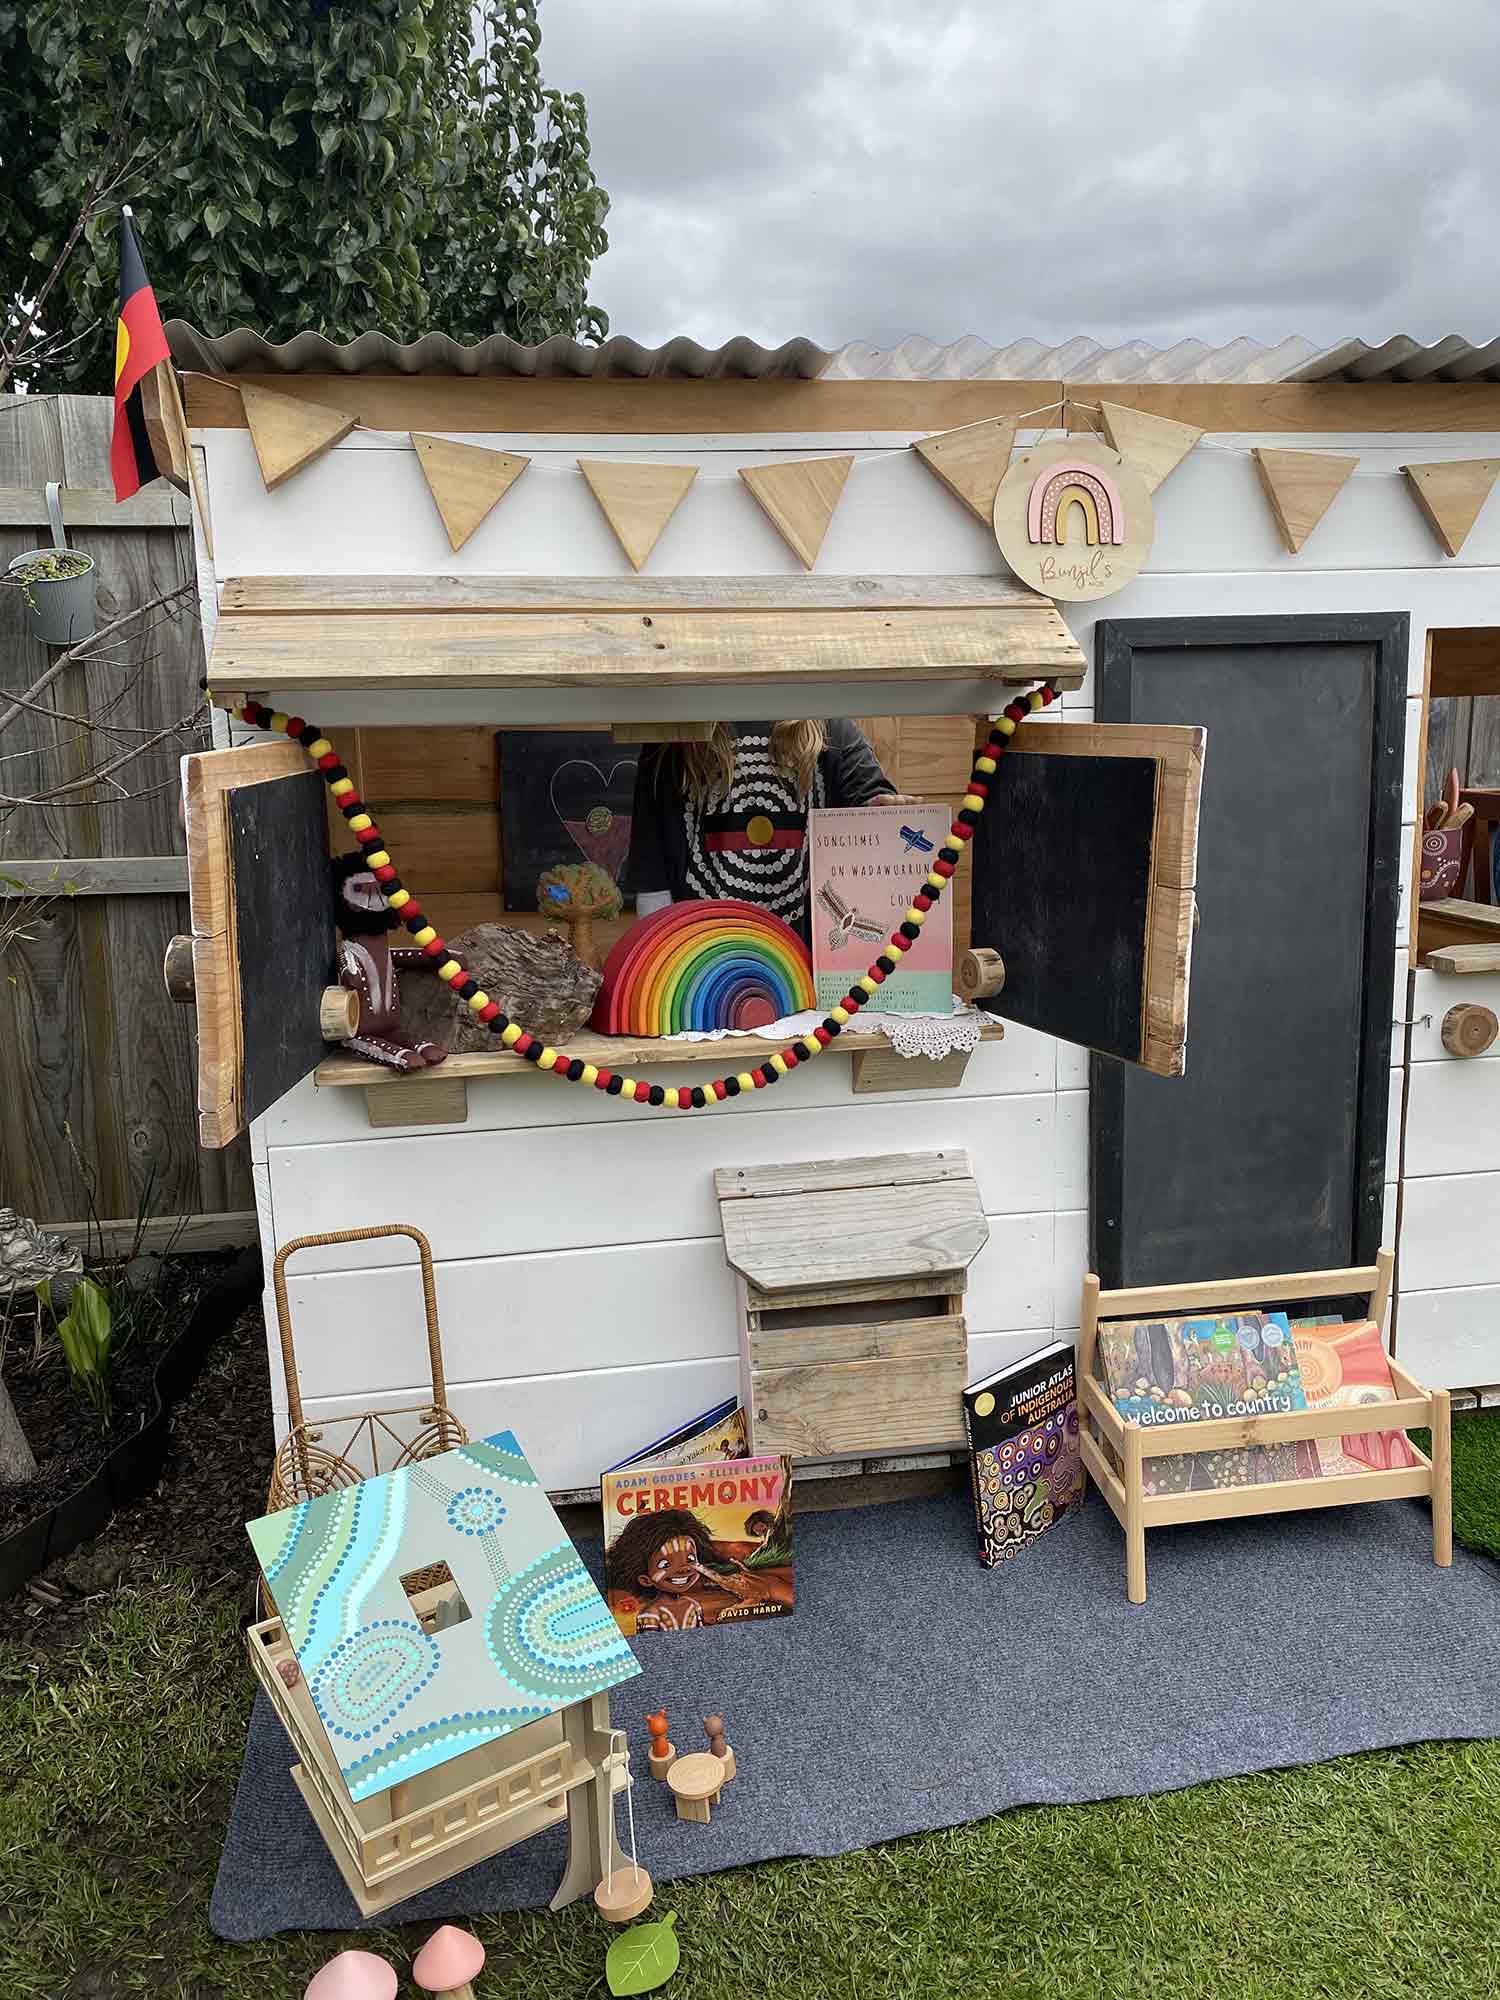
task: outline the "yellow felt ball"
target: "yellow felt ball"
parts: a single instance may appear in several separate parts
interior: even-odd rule
[[[677,1108],[679,1091],[674,1087],[665,1087],[663,1094],[663,1105],[668,1108]]]
[[[800,1046],[810,1057],[820,1053],[821,1046],[811,1034],[802,1038]]]
[[[382,848],[367,854],[365,857],[368,867],[372,869],[390,864],[390,855]]]
[[[271,730],[281,732],[285,731],[289,717],[286,713],[277,711],[272,714],[268,725]]]
[[[520,1039],[522,1031],[518,1024],[512,1022],[501,1032],[500,1039],[503,1045],[507,1047],[513,1047],[514,1043]]]
[[[489,1004],[489,996],[481,989],[470,997],[467,1003],[471,1010],[477,1013],[485,1006]]]
[[[935,871],[931,871],[927,879],[927,886],[940,894],[946,884],[944,878]]]
[[[635,1090],[635,1080],[627,1076],[621,1079],[622,1088],[620,1094],[622,1098],[632,1098]]]
[[[303,745],[309,755],[316,758],[329,754],[333,747],[327,738],[320,737],[310,744]]]
[[[1003,714],[996,718],[994,726],[999,733],[1007,738],[1015,733],[1016,724],[1013,718]]]
[[[736,1079],[740,1086],[742,1093],[748,1093],[753,1091],[755,1087],[753,1077],[748,1073],[740,1073]]]
[[[770,1065],[778,1074],[785,1075],[787,1071],[787,1065],[784,1058],[781,1054],[777,1053],[770,1057]]]
[[[885,949],[888,954],[899,959],[905,952],[908,947],[904,942],[897,942],[894,938],[887,942]]]
[[[396,891],[386,898],[389,907],[394,910],[400,911],[410,899],[410,892],[403,888]]]
[[[461,964],[453,959],[448,959],[438,969],[438,977],[445,982],[450,982],[462,972]]]
[[[432,925],[427,924],[414,934],[414,943],[418,946],[424,946],[431,942],[438,935]]]
[[[1040,690],[1032,690],[1027,697],[1028,704],[1033,713],[1039,711],[1045,704],[1044,697]]]
[[[585,1063],[579,1080],[586,1085],[592,1086],[596,1082],[598,1074],[597,1067],[589,1063]]]
[[[549,1046],[544,1046],[538,1060],[537,1067],[544,1070],[550,1070],[556,1065],[558,1058],[557,1051]]]
[[[868,994],[873,994],[877,989],[878,982],[868,974],[860,978],[857,983],[859,987]]]
[[[975,768],[987,774],[992,774],[998,768],[996,758],[986,755],[980,755],[975,762]]]
[[[913,906],[908,907],[904,915],[904,921],[920,925],[925,913]]]
[[[830,1017],[842,1026],[847,1023],[850,1017],[847,1011],[841,1006],[835,1006],[830,1011]]]
[[[354,789],[352,780],[344,777],[335,781],[329,788],[334,797],[340,798],[350,791]]]
[[[978,795],[970,793],[965,795],[962,801],[961,809],[966,809],[972,811],[978,811],[982,810],[984,802]]]
[[[369,814],[362,812],[351,817],[348,823],[350,830],[356,834],[369,829],[373,822]]]

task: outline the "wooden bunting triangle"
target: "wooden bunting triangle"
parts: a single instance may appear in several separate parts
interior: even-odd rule
[[[1290,553],[1298,553],[1360,461],[1356,458],[1276,449],[1252,448],[1253,456],[1284,544]]]
[[[1424,515],[1450,557],[1457,557],[1500,474],[1500,459],[1439,462],[1405,465],[1401,468]]]
[[[340,442],[356,425],[358,418],[324,406],[246,384],[239,386],[245,415],[267,491],[273,490],[293,474]]]
[[[1013,421],[996,418],[918,441],[912,447],[932,472],[987,528],[993,528],[994,502],[998,485],[1008,469],[1016,427]]]
[[[854,460],[851,455],[764,466],[740,467],[740,475],[767,516],[807,570],[812,570]]]
[[[578,459],[577,463],[635,571],[639,571],[697,475],[697,467],[668,465],[626,464]]]
[[[1108,402],[1102,402],[1101,411],[1108,440],[1113,449],[1132,463],[1144,478],[1148,491],[1154,492],[1203,436],[1203,429]]]
[[[462,547],[531,462],[527,456],[452,441],[425,434],[410,433],[412,445],[455,552]]]

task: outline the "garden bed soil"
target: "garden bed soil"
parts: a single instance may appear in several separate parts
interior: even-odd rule
[[[102,1528],[116,1505],[135,1499],[157,1481],[166,1451],[169,1411],[191,1387],[213,1345],[255,1292],[258,1266],[253,1253],[224,1253],[174,1261],[166,1281],[172,1289],[167,1311],[123,1350],[111,1370],[112,1418],[107,1432],[73,1388],[55,1335],[50,1335],[37,1362],[12,1354],[6,1377],[20,1420],[38,1460],[38,1476],[23,1486],[0,1486],[0,1596],[15,1590],[53,1556],[63,1559]]]

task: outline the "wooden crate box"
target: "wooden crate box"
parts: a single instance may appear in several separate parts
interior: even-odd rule
[[[968,1266],[989,1235],[969,1156],[954,1150],[751,1169],[722,1168],[714,1175],[726,1256],[736,1275],[740,1314],[741,1390],[753,1451],[813,1460],[952,1445],[962,1437],[961,1393],[967,1372],[967,1333],[963,1312]]]

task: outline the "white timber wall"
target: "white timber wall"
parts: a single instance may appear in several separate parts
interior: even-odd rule
[[[971,1274],[968,1315],[974,1373],[1076,1328],[1086,1240],[1087,1053],[1013,1026],[1002,1043],[981,1048],[957,1091],[853,1098],[847,1060],[832,1055],[777,1091],[682,1119],[659,1119],[539,1078],[471,1078],[465,1125],[372,1131],[361,1092],[298,1085],[251,1129],[265,1253],[295,1235],[395,1220],[415,1223],[433,1240],[451,1400],[474,1434],[511,1424],[554,1491],[591,1487],[601,1467],[735,1388],[736,1321],[711,1190],[714,1168],[957,1144],[970,1150],[992,1233]],[[628,566],[574,463],[576,455],[699,464],[704,472],[656,546],[648,576],[802,574],[737,477],[737,466],[849,450],[859,454],[817,565],[822,574],[972,574],[1002,569],[993,541],[892,434],[681,439],[447,433],[459,440],[530,453],[534,466],[460,553],[451,552],[406,437],[363,431],[268,496],[244,431],[202,432],[217,551],[215,575],[417,574],[626,575]],[[1427,628],[1500,623],[1500,502],[1485,511],[1457,563],[1445,558],[1394,470],[1405,460],[1493,455],[1495,437],[1236,436],[1208,439],[1157,492],[1152,562],[1135,584],[1094,606],[1062,607],[1090,657],[1096,618],[1407,612],[1411,617],[1399,946],[1409,937],[1411,833],[1421,804],[1417,752]],[[1399,1162],[1406,1147],[1397,1350],[1413,1372],[1436,1385],[1467,1386],[1500,1380],[1500,1061],[1454,1063],[1436,1039],[1442,1010],[1486,982],[1419,975],[1413,1059],[1410,1127],[1401,1132],[1407,982],[1401,952],[1393,1004],[1385,1241],[1396,1241]],[[420,1292],[404,1246],[383,1244],[298,1257],[290,1284],[304,1401],[312,1418],[419,1401],[425,1391]],[[1257,443],[1358,454],[1364,476],[1353,479],[1297,559],[1281,548],[1247,448]],[[465,694],[317,696],[323,723],[506,721]],[[278,1434],[287,1410],[268,1292],[268,1335]],[[1092,677],[1063,700],[1064,719],[1093,716]],[[890,701],[849,694],[849,713],[888,712]],[[944,705],[930,684],[911,706]]]

